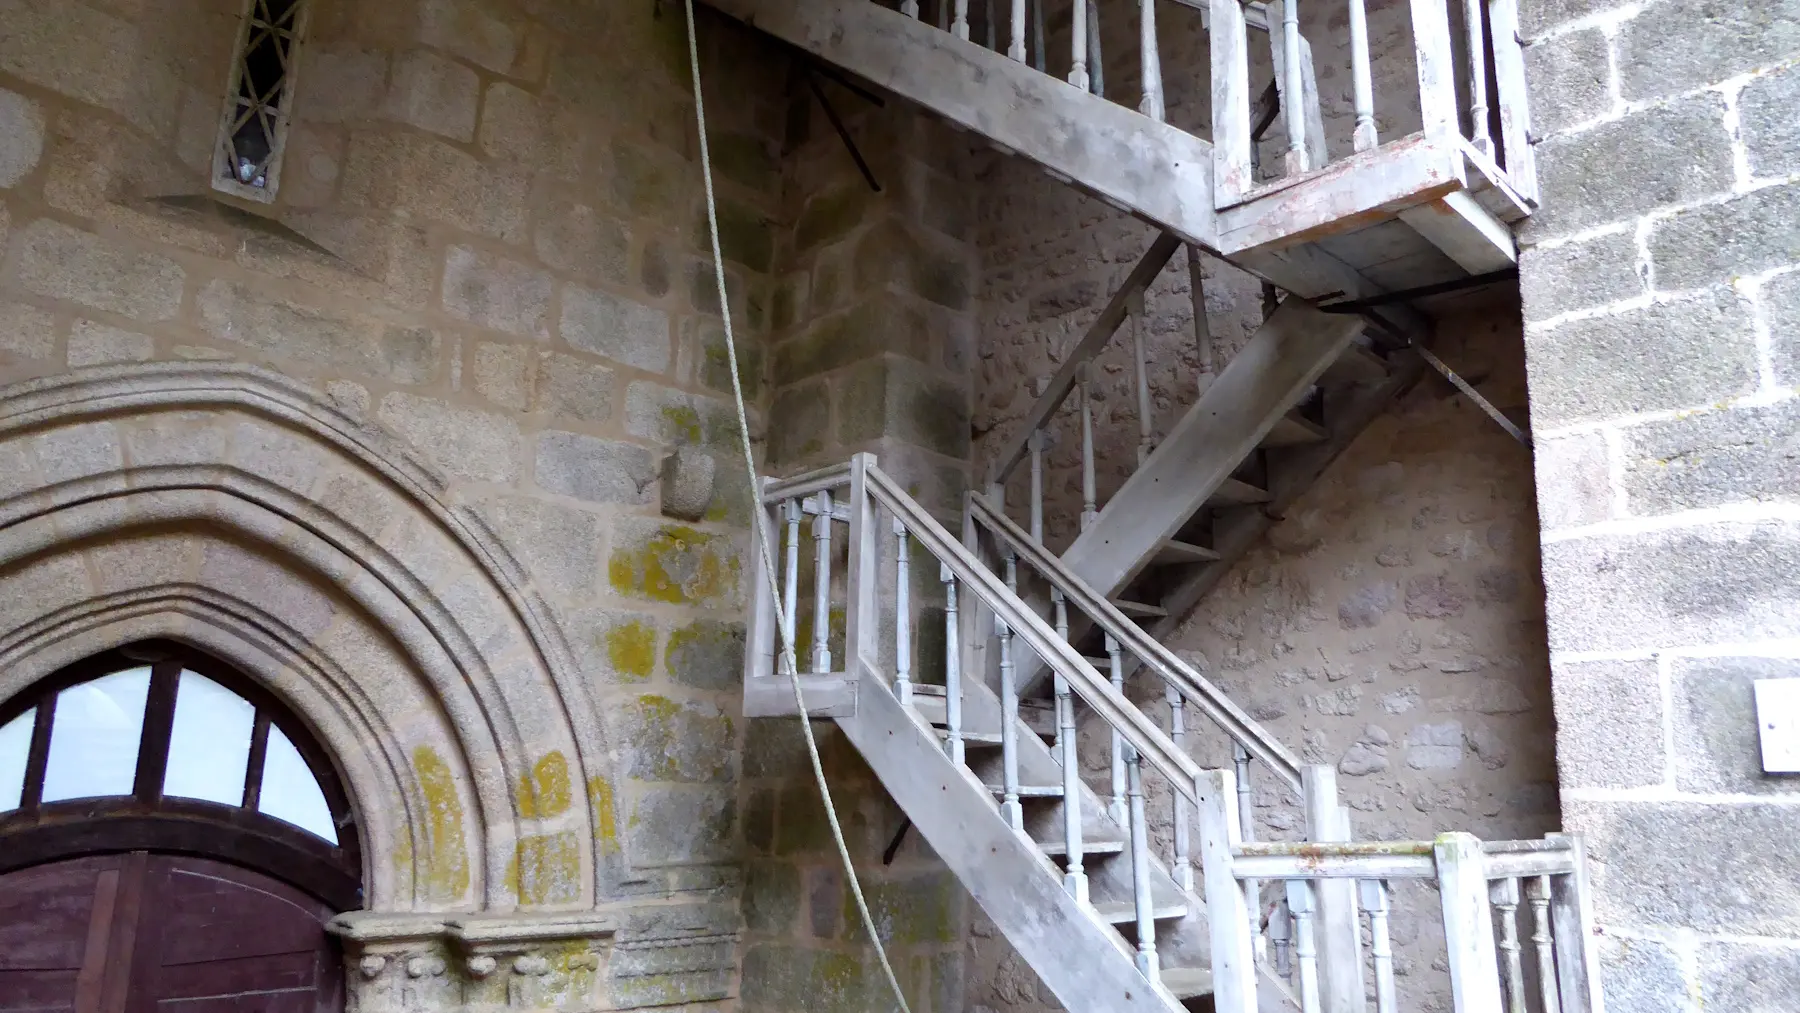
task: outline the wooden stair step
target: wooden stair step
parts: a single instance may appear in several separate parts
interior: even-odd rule
[[[1162,543],[1153,561],[1158,564],[1193,563],[1217,561],[1220,557],[1217,552],[1206,547],[1173,539]]]
[[[972,748],[985,747],[999,747],[1002,743],[1002,736],[997,732],[974,732],[964,731],[959,735],[966,747]],[[949,736],[948,729],[944,728],[935,729],[940,740],[948,741]]]
[[[1082,849],[1084,855],[1120,854],[1124,852],[1129,844],[1125,840],[1083,840]],[[1060,840],[1054,841],[1037,841],[1038,847],[1045,855],[1053,857],[1066,857],[1067,853],[1066,841]]]
[[[1323,427],[1295,413],[1291,412],[1277,422],[1260,444],[1262,448],[1278,448],[1308,445],[1323,442],[1330,435]]]
[[[1237,479],[1228,478],[1214,491],[1207,501],[1207,505],[1248,505],[1268,502],[1271,497],[1268,491]]]
[[[1060,798],[1064,795],[1061,785],[1021,785],[1018,789],[1019,798]],[[986,784],[987,789],[996,796],[1004,796],[1005,790],[1003,784]]]
[[[1179,1000],[1193,999],[1211,995],[1213,991],[1212,974],[1210,968],[1173,968],[1165,967],[1160,970],[1160,976],[1163,986]]]
[[[1141,617],[1158,618],[1167,616],[1168,612],[1160,606],[1120,599],[1112,599],[1111,603],[1127,616],[1137,618]]]
[[[1136,922],[1136,911],[1134,903],[1130,901],[1109,901],[1094,905],[1101,917],[1112,925],[1128,925]],[[1189,913],[1189,906],[1184,902],[1173,902],[1152,906],[1152,918],[1158,920],[1168,920],[1186,917]]]

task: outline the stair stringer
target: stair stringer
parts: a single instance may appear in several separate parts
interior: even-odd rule
[[[1119,592],[1256,449],[1273,427],[1308,391],[1366,325],[1358,316],[1322,313],[1303,300],[1285,299],[1143,464],[1131,476],[1060,558],[1076,576],[1109,597]]]
[[[1078,88],[1024,64],[867,0],[704,0],[711,7],[918,104],[1049,170],[1051,174],[1143,219],[1213,251],[1218,248],[1214,206],[1212,145],[1203,139]]]
[[[1152,984],[1139,971],[1121,936],[1065,891],[1059,873],[1025,834],[1009,827],[983,785],[945,755],[927,725],[897,699],[866,663],[859,662],[860,691],[855,714],[834,719],[891,796],[1013,947],[1068,1010],[1106,1010],[1110,1013],[1184,1013],[1182,1006],[1158,984]]]

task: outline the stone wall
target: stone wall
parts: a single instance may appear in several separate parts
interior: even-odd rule
[[[449,880],[394,904],[438,913],[599,910],[611,956],[563,992],[467,982],[469,1000],[640,1006],[720,999],[736,991],[740,852],[742,534],[747,518],[700,187],[684,31],[679,5],[529,0],[314,1],[279,198],[263,207],[213,197],[206,177],[241,5],[235,0],[186,0],[175,4],[18,0],[0,20],[0,382],[84,371],[133,390],[166,366],[198,391],[141,410],[153,435],[126,447],[118,466],[139,482],[160,452],[285,483],[366,533],[369,556],[401,551],[410,524],[474,533],[460,543],[516,586],[526,632],[493,623],[486,601],[429,558],[407,608],[443,608],[472,623],[482,665],[447,696],[402,707],[484,738],[521,722],[491,761],[472,751],[401,775],[393,794],[349,776],[360,811],[437,815],[404,849],[373,855],[372,881],[411,883],[452,840],[471,849]],[[732,300],[755,397],[780,215],[785,57],[750,33],[709,20],[703,36]],[[719,454],[719,482],[703,518],[677,522],[660,515],[659,463],[679,445]],[[442,1008],[457,1001],[464,966],[432,957],[419,964],[364,964],[357,981]],[[216,438],[227,409],[197,406],[164,429],[156,412],[212,393],[247,404],[274,441],[261,459]],[[531,689],[533,664],[555,674],[584,759],[557,766],[534,722],[556,699]],[[392,441],[397,451],[312,470],[300,430],[316,421],[337,439]],[[39,442],[32,460],[6,472],[48,485],[71,481],[89,442]],[[422,491],[396,514],[335,475],[394,483],[377,460],[397,460]],[[22,622],[39,597],[23,564],[0,575],[9,623]],[[239,570],[281,569],[289,550],[252,527]],[[121,566],[133,566],[160,542],[129,527],[110,536]],[[589,811],[573,845],[515,842],[511,825],[547,833]],[[487,707],[518,693],[534,696],[488,730],[467,693]],[[199,562],[166,578],[206,586],[226,572]],[[391,665],[435,674],[433,656],[401,646]],[[169,524],[205,542],[205,511]],[[360,615],[353,584],[336,607]],[[264,369],[237,381],[234,362]]]
[[[1537,466],[1564,815],[1569,827],[1588,836],[1597,875],[1609,1007],[1651,1011],[1786,1009],[1800,984],[1800,896],[1794,887],[1800,788],[1792,778],[1762,775],[1751,686],[1755,679],[1800,677],[1800,585],[1795,576],[1800,537],[1795,518],[1796,328],[1800,326],[1800,254],[1793,227],[1800,202],[1800,140],[1793,111],[1800,103],[1800,5],[1786,1],[1734,6],[1675,0],[1629,4],[1536,0],[1523,4],[1544,206],[1526,231],[1522,263],[1532,416],[1540,438]]]
[[[967,482],[976,264],[973,236],[976,192],[967,179],[967,141],[915,111],[895,104],[877,107],[823,77],[815,83],[841,116],[876,180],[870,185],[805,81],[795,82],[787,140],[787,178],[771,336],[769,468],[779,476],[846,461],[854,453],[869,452],[918,499],[954,526]],[[742,773],[746,836],[743,1007],[749,1013],[784,1013],[800,1001],[818,1009],[861,1010],[891,1007],[891,994],[855,908],[795,719],[752,719]],[[961,941],[969,898],[916,832],[907,831],[890,863],[882,856],[906,827],[905,819],[853,748],[827,721],[814,723],[825,772],[872,915],[912,1009],[927,1013],[954,1013],[962,1008]],[[913,564],[917,677],[942,684],[942,597],[935,568]],[[796,634],[803,668],[813,642],[810,547],[803,566]],[[828,614],[832,658],[844,658],[844,614]],[[839,525],[832,572],[842,594],[846,541]],[[893,539],[880,538],[884,588],[892,588]],[[891,630],[893,602],[883,595],[881,629]]]

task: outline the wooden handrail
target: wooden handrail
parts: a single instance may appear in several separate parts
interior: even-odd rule
[[[1135,751],[1167,777],[1176,791],[1198,805],[1202,768],[1080,655],[951,534],[878,467],[871,465],[865,471],[866,487],[871,498],[891,512],[926,550],[951,571],[963,587],[973,592],[1027,646],[1070,683],[1071,687],[1105,722],[1122,733]]]
[[[1072,605],[1089,616],[1110,636],[1198,706],[1235,741],[1264,762],[1295,789],[1301,788],[1300,760],[1217,687],[1127,617],[1119,609],[1062,565],[1061,561],[996,508],[984,495],[970,492],[967,506],[974,519],[1000,537],[1009,547],[1057,588]]]

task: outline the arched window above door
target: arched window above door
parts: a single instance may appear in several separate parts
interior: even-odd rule
[[[331,763],[302,723],[261,687],[216,660],[180,645],[157,642],[111,652],[69,667],[0,706],[0,870],[31,863],[16,856],[146,849],[201,854],[274,870],[323,898],[351,907],[361,870],[354,823]]]

